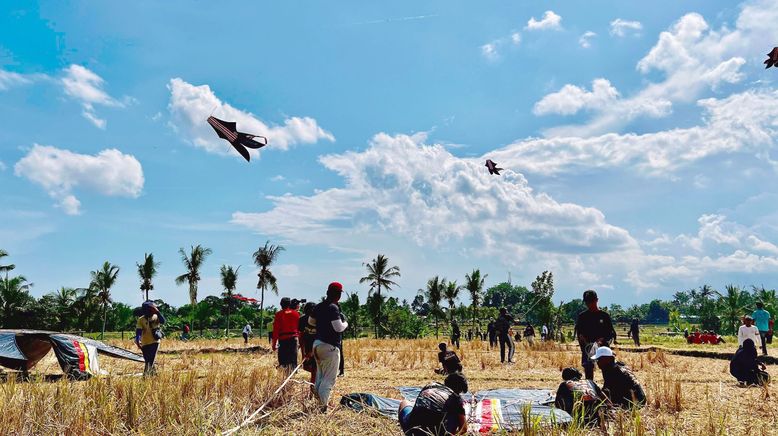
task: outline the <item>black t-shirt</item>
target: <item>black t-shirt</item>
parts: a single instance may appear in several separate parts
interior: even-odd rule
[[[587,310],[582,312],[578,315],[575,327],[576,332],[584,337],[586,343],[592,343],[601,338],[608,341],[616,336],[609,314],[601,310],[594,312]]]
[[[458,356],[452,351],[448,350],[444,352],[442,351],[438,353],[438,360],[442,365],[446,373],[451,373],[463,370],[462,369],[461,362]]]
[[[555,406],[558,408],[567,412],[571,415],[574,415],[574,408],[576,401],[580,400],[583,405],[584,420],[588,423],[597,422],[597,410],[605,400],[605,396],[601,389],[591,380],[569,380],[561,383],[558,388],[555,399]]]
[[[309,315],[304,315],[300,317],[298,328],[301,333],[302,333],[301,340],[304,345],[304,349],[308,351],[312,349],[312,345],[316,335],[316,329],[308,325]]]
[[[342,334],[335,331],[332,325],[332,321],[341,320],[340,307],[333,303],[322,302],[315,307],[312,315],[316,322],[316,339],[334,346],[340,347],[342,342]]]
[[[417,398],[409,419],[410,428],[405,434],[410,436],[433,435],[444,435],[455,432],[459,424],[459,417],[465,414],[464,408],[461,397],[446,386],[436,383],[424,387]]]
[[[508,314],[503,315],[499,315],[494,325],[495,330],[500,334],[507,334],[510,328],[515,322],[513,317]]]

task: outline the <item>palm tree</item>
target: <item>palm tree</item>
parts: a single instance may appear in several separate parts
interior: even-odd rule
[[[222,265],[220,271],[221,283],[225,291],[224,295],[227,300],[227,316],[226,329],[227,335],[229,338],[230,309],[233,292],[236,287],[239,267],[234,269],[232,266]]]
[[[154,261],[153,253],[144,254],[144,264],[136,264],[141,281],[140,290],[145,295],[144,301],[149,299],[149,291],[153,290],[154,288],[152,281],[153,278],[157,273],[160,263]]]
[[[198,244],[197,246],[192,246],[188,256],[182,247],[179,249],[179,253],[186,268],[187,272],[175,278],[175,283],[178,285],[188,282],[189,288],[190,303],[193,312],[197,301],[198,283],[200,279],[200,269],[205,260],[213,251],[209,248],[205,248]]]
[[[440,279],[437,275],[431,279],[428,280],[426,292],[426,297],[430,306],[430,311],[435,319],[436,339],[438,336],[438,320],[441,314],[441,304],[443,297],[444,290],[446,287],[446,283],[445,279]]]
[[[444,296],[449,306],[449,311],[452,322],[454,318],[454,311],[457,298],[462,287],[457,285],[456,280],[448,282],[444,290]]]
[[[485,279],[489,275],[487,274],[482,277],[479,269],[474,269],[471,274],[466,274],[466,280],[465,289],[467,289],[470,294],[472,303],[473,319],[473,327],[475,327],[477,316],[477,307],[481,304],[483,287]]]
[[[104,336],[106,323],[107,308],[112,302],[110,292],[111,287],[114,285],[117,279],[120,268],[106,261],[100,270],[93,271],[90,273],[91,277],[90,288],[94,289],[97,293],[97,298],[99,302],[103,307],[103,323],[101,335],[101,340]]]
[[[76,301],[77,293],[76,289],[72,288],[61,287],[58,291],[54,292],[53,296],[53,300],[59,322],[59,330],[63,331],[67,329],[67,320],[70,319],[74,308],[74,304]]]
[[[733,285],[728,285],[725,287],[726,295],[721,295],[722,304],[725,310],[725,317],[732,333],[737,334],[737,331],[740,320],[746,306],[746,292]]]
[[[264,301],[265,291],[269,288],[274,294],[278,295],[277,279],[269,268],[277,259],[281,251],[285,251],[285,247],[273,245],[268,241],[253,254],[254,264],[259,267],[257,288],[261,290],[260,311],[260,337],[264,327]]]
[[[398,286],[391,278],[401,276],[399,267],[396,266],[388,267],[388,258],[382,254],[378,254],[376,258],[373,259],[371,263],[363,263],[369,273],[360,279],[359,284],[368,282],[370,286],[369,292],[376,291],[379,297],[379,301],[381,301],[381,288],[385,289],[387,292],[390,291],[392,286]],[[376,330],[375,333],[378,338],[380,322],[375,325]],[[378,307],[378,316],[379,322],[381,317],[381,307]]]
[[[16,268],[14,264],[9,264],[7,265],[0,265],[0,273],[6,273],[6,279],[8,276],[8,272]],[[8,252],[4,250],[0,249],[0,259],[1,259],[8,256]]]
[[[28,282],[24,276],[9,277],[0,278],[0,326],[7,327],[16,327],[12,322],[30,303],[34,303],[34,298],[29,295],[29,289],[33,284]]]

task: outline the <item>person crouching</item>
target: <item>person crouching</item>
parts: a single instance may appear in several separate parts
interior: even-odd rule
[[[413,436],[428,435],[458,435],[467,433],[467,424],[463,401],[460,395],[468,392],[468,385],[467,380],[463,374],[457,372],[447,376],[443,385],[436,383],[429,384],[422,389],[413,406],[406,400],[401,401],[398,411],[398,420],[405,435]]]
[[[440,352],[438,354],[438,361],[441,363],[442,367],[435,370],[436,373],[441,374],[450,374],[456,372],[462,372],[463,370],[460,359],[454,351],[448,350],[445,342],[441,342],[439,345]]]
[[[299,335],[298,327],[300,314],[291,308],[291,300],[287,297],[281,298],[281,310],[276,313],[273,326],[272,348],[274,352],[278,348],[278,362],[280,367],[291,370],[297,366],[297,339]]]
[[[557,408],[565,411],[576,419],[579,415],[585,425],[598,425],[600,421],[600,416],[605,414],[610,407],[610,403],[607,397],[597,384],[592,380],[585,379],[581,380],[583,376],[577,369],[569,367],[564,369],[562,373],[563,382],[559,386],[555,398],[555,405]]]
[[[769,382],[770,378],[768,373],[765,371],[766,367],[763,363],[757,361],[757,350],[754,342],[751,338],[744,340],[741,347],[737,350],[730,363],[730,374],[735,377],[741,385],[747,386],[758,385],[763,385]]]
[[[604,379],[603,390],[606,394],[613,405],[621,408],[642,407],[646,404],[646,397],[642,387],[630,369],[624,363],[615,361],[615,356],[609,347],[602,346],[597,349],[593,358],[601,370]]]

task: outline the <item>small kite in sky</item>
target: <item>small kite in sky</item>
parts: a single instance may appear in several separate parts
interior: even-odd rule
[[[764,61],[765,66],[766,64],[766,69],[771,67],[774,66],[778,66],[778,47],[774,47],[767,55],[768,59]]]
[[[487,159],[485,165],[488,169],[490,175],[500,175],[499,171],[505,170],[502,168],[498,168],[496,163],[489,159]]]
[[[229,122],[218,119],[210,115],[207,120],[216,132],[220,138],[227,140],[247,161],[250,161],[250,155],[246,148],[259,149],[267,144],[267,138],[260,136],[243,133],[237,131],[235,122]],[[264,140],[263,142],[254,141],[254,138],[260,138]]]

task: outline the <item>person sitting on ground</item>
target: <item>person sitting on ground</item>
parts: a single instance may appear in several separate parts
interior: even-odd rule
[[[695,344],[702,344],[701,335],[699,331],[700,330],[695,330],[695,332],[690,335],[690,343]]]
[[[252,331],[250,323],[247,323],[244,327],[242,331],[242,335],[244,339],[244,345],[248,345],[248,339]]]
[[[615,355],[609,347],[602,346],[598,348],[593,358],[602,372],[604,381],[603,386],[603,390],[606,394],[613,405],[618,407],[629,408],[633,406],[642,407],[646,402],[646,397],[642,387],[630,369],[624,363],[615,361]]]
[[[442,367],[435,370],[436,373],[441,374],[450,374],[456,372],[462,372],[463,368],[459,358],[454,351],[448,350],[446,343],[442,342],[439,345],[440,352],[438,354],[438,361],[441,363]]]
[[[765,371],[766,367],[763,363],[757,361],[757,350],[753,340],[749,338],[744,341],[742,346],[737,350],[730,363],[730,373],[743,385],[749,386],[766,384],[770,379],[769,374]]]
[[[467,433],[467,424],[463,401],[460,395],[468,391],[468,382],[462,373],[454,373],[447,376],[443,385],[436,383],[429,384],[422,389],[413,406],[406,400],[401,401],[398,411],[398,417],[400,425],[405,435],[411,436],[432,435],[459,435]]]
[[[738,335],[738,344],[741,348],[745,340],[751,339],[756,346],[761,346],[761,338],[759,332],[757,328],[753,323],[753,319],[750,315],[746,315],[743,319],[744,325],[739,326]]]
[[[278,363],[280,367],[291,370],[297,366],[297,339],[299,336],[299,319],[300,315],[297,311],[292,309],[290,297],[283,297],[280,302],[281,308],[275,315],[273,326],[273,330],[272,351],[278,350]]]
[[[609,402],[607,397],[595,382],[591,380],[581,380],[582,374],[577,369],[568,367],[562,371],[562,377],[564,381],[560,384],[556,393],[555,404],[557,408],[565,411],[572,416],[582,416],[583,420],[586,425],[598,425],[600,416],[600,410],[606,411],[609,406]]]

